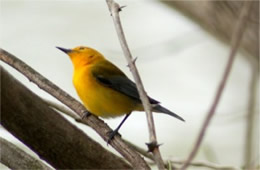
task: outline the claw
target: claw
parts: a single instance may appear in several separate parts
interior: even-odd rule
[[[110,143],[116,135],[119,135],[121,138],[121,136],[118,132],[117,130],[113,130],[115,131],[110,131],[108,132],[108,136],[109,136],[107,141],[107,145],[110,144]]]
[[[86,118],[91,115],[91,113],[87,111],[83,111],[83,116],[81,117],[82,119]]]

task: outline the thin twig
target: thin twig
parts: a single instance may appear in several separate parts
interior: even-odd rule
[[[59,111],[72,118],[76,120],[76,119],[80,119],[82,117],[80,117],[74,112],[70,110],[64,106],[53,101],[47,99],[43,99],[46,103],[46,104]]]
[[[27,77],[31,81],[35,83],[37,86],[53,96],[61,102],[67,106],[81,117],[83,117],[87,111],[84,106],[64,91],[44,77],[32,68],[19,59],[15,57],[15,56],[0,48],[0,60],[1,60],[17,70]],[[110,145],[116,150],[136,169],[150,169],[150,168],[141,156],[137,152],[132,149],[126,144],[125,144],[119,136],[115,136],[114,140],[110,141]],[[100,119],[95,116],[91,115],[86,118],[82,119],[82,121],[92,128],[106,141],[108,140],[108,134],[112,129]]]
[[[181,168],[181,170],[185,170],[189,165],[195,156],[200,146],[205,134],[211,120],[215,113],[215,111],[217,107],[221,97],[224,89],[234,61],[236,52],[237,52],[240,43],[242,38],[242,36],[246,27],[246,21],[252,2],[248,1],[249,2],[245,1],[239,16],[238,22],[233,33],[231,41],[231,50],[229,56],[228,62],[225,69],[222,79],[217,90],[215,98],[203,124],[195,144],[188,158],[184,164]]]
[[[141,154],[145,157],[149,159],[154,162],[155,161],[153,155],[151,153],[144,149],[138,146],[127,140],[123,139],[125,143],[126,143],[130,146],[134,148],[137,152]]]
[[[160,152],[156,137],[155,127],[153,118],[152,113],[152,109],[151,105],[149,101],[142,82],[137,69],[135,65],[135,60],[132,56],[128,46],[126,40],[121,23],[119,15],[119,12],[123,9],[118,5],[120,4],[116,3],[112,0],[106,0],[109,10],[113,19],[117,34],[124,54],[128,62],[128,65],[132,73],[134,79],[136,83],[137,88],[146,113],[148,124],[150,140],[150,144],[149,142],[148,147],[150,146],[149,150],[153,152],[156,163],[159,169],[164,169],[164,165]]]

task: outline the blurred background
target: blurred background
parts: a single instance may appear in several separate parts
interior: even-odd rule
[[[130,0],[122,1],[118,0],[118,4],[127,6],[120,14],[122,23],[131,52],[137,58],[137,65],[146,90],[150,96],[160,101],[163,105],[184,118],[186,122],[184,123],[166,115],[154,114],[155,124],[159,143],[164,144],[160,147],[164,159],[184,160],[188,155],[195,141],[207,112],[212,102],[225,67],[230,49],[228,43],[229,39],[222,38],[206,29],[191,17],[192,13],[183,14],[184,9],[177,2],[145,0],[139,1]],[[55,0],[57,1],[1,0],[1,36],[0,47],[21,59],[74,97],[79,99],[72,84],[73,67],[69,59],[66,55],[55,48],[55,46],[71,48],[81,45],[92,47],[98,50],[127,74],[132,79],[127,63],[123,55],[107,5],[104,1],[87,0],[69,1]],[[212,162],[222,165],[230,165],[236,167],[243,167],[245,160],[245,150],[247,143],[247,119],[251,104],[249,100],[252,93],[252,83],[254,79],[252,68],[252,63],[258,63],[259,54],[240,51],[237,55],[230,77],[219,106],[207,132],[201,147],[195,160]],[[135,112],[127,121],[120,130],[122,137],[144,148],[149,140],[148,128],[145,114],[141,112]],[[44,98],[55,101],[55,99],[43,91],[18,72],[1,62],[1,65],[34,92]],[[257,100],[252,112],[257,112],[254,122],[253,147],[254,156],[253,161],[259,162],[259,141],[258,118],[259,106]],[[1,127],[0,136],[7,139],[31,153],[28,148]],[[113,151],[112,147],[107,147],[105,143],[92,129],[76,124],[90,136],[107,148]],[[123,117],[113,119],[105,119],[111,128],[115,128],[120,122]],[[0,169],[9,169],[1,164]],[[260,37],[254,34],[250,37]],[[257,87],[255,93],[259,94]]]

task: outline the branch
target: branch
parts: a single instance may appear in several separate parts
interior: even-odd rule
[[[86,123],[71,111],[63,106],[59,104],[49,100],[45,99],[43,99],[48,105],[56,110],[60,111],[61,113],[66,115],[70,117],[76,121],[77,122],[82,124],[87,125]],[[144,149],[124,139],[123,140],[124,142],[135,149],[136,151],[152,161],[154,161],[154,157],[148,152]]]
[[[231,166],[214,164],[214,163],[203,161],[195,161],[197,162],[192,162],[191,161],[190,166],[199,167],[204,167],[209,168],[215,170],[234,170],[239,169],[239,168]],[[79,119],[78,116],[77,116],[68,109],[57,103],[44,99],[44,100],[49,106],[54,108],[64,114],[67,115],[72,118],[76,121],[80,123],[85,124],[85,123],[81,121],[83,119]],[[123,139],[125,143],[134,148],[137,152],[141,154],[145,157],[152,161],[150,164],[153,165],[155,164],[153,155],[150,153],[149,153],[144,149],[128,141]],[[172,159],[168,161],[163,161],[166,162],[165,166],[169,165],[167,164],[166,163],[169,162],[175,165],[181,165],[186,161],[184,160],[180,160]]]
[[[250,1],[247,2],[245,1],[242,9],[239,16],[238,22],[233,33],[231,41],[231,50],[229,56],[228,62],[225,69],[222,79],[217,90],[216,95],[213,102],[211,107],[203,124],[198,137],[194,146],[188,158],[184,164],[181,168],[181,170],[185,170],[189,165],[195,156],[200,146],[205,134],[211,120],[215,113],[215,111],[217,107],[221,97],[224,89],[234,61],[236,52],[237,52],[240,42],[241,39],[246,27],[246,21],[252,2]]]
[[[84,113],[87,112],[83,105],[77,101],[72,97],[64,91],[51,82],[22,61],[17,58],[13,55],[9,53],[2,49],[0,49],[0,59],[14,68],[23,74],[31,81],[38,85],[38,87],[42,89],[50,94],[56,98],[61,102],[67,106],[81,117],[83,117]],[[116,149],[128,162],[130,162],[133,167],[137,169],[150,169],[149,167],[142,157],[121,140],[120,136],[115,136],[114,140],[111,141],[110,145]],[[111,130],[103,121],[92,115],[91,115],[81,121],[83,121],[92,128],[106,141],[108,140],[108,134]]]
[[[45,103],[51,107],[59,111],[72,118],[76,120],[78,119],[82,119],[72,111],[68,109],[62,105],[59,104],[50,100],[45,99],[41,99],[44,100]],[[88,125],[87,123],[86,125]]]
[[[42,162],[40,160],[33,157],[21,149],[10,142],[0,137],[0,147],[1,145],[0,152],[0,162],[2,163],[11,169],[35,169],[50,170],[53,168],[51,168]]]
[[[121,7],[116,3],[112,0],[106,0],[108,7],[113,19],[117,34],[124,54],[128,62],[128,65],[131,71],[135,81],[144,109],[146,113],[148,124],[149,130],[150,142],[148,145],[149,151],[153,152],[154,157],[157,165],[159,169],[164,169],[164,164],[160,153],[159,146],[157,142],[155,128],[152,112],[152,108],[145,91],[139,74],[135,64],[135,60],[132,56],[128,46],[126,40],[121,23],[119,15],[120,10],[121,12]]]
[[[61,113],[66,115],[70,117],[76,121],[77,122],[82,124],[87,125],[86,123],[71,111],[63,106],[59,104],[49,100],[45,99],[43,99],[48,105],[56,110],[60,111]],[[124,139],[123,140],[124,142],[135,149],[136,151],[144,156],[149,159],[153,161],[154,161],[154,157],[148,152],[142,148],[132,143],[131,142]]]
[[[118,169],[131,168],[128,164],[120,158],[105,149],[100,145],[89,137],[63,117],[55,111],[47,106],[41,99],[9,74],[1,67],[1,98],[2,100],[1,117],[0,124],[11,133],[35,152],[42,158],[56,169],[103,169]]]

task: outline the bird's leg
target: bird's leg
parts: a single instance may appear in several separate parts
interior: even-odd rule
[[[113,139],[116,134],[118,134],[118,132],[121,127],[126,120],[130,115],[132,113],[128,113],[121,122],[116,129],[110,132],[109,133],[109,137],[107,143],[109,144],[112,139]]]

